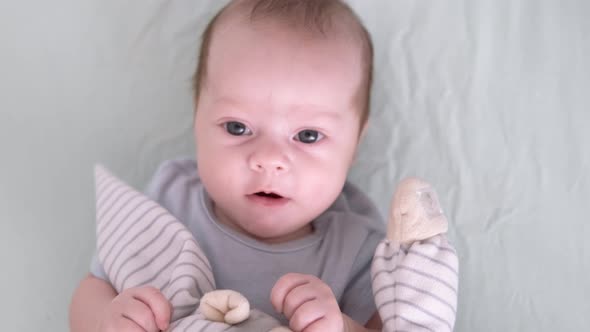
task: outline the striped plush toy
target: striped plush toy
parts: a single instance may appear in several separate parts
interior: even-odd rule
[[[374,256],[371,270],[373,294],[383,325],[383,331],[453,331],[456,314],[458,279],[458,260],[454,248],[450,245],[445,236],[448,226],[447,221],[441,209],[435,192],[429,184],[417,178],[410,178],[402,181],[398,187],[391,206],[387,236],[378,246]]]
[[[291,331],[269,315],[250,307],[246,298],[232,290],[217,290],[210,265],[195,239],[185,226],[158,204],[111,175],[104,167],[97,166],[95,170],[97,227],[97,249],[98,257],[113,287],[119,292],[129,288],[148,285],[158,288],[172,304],[173,312],[169,331],[204,331],[267,332]],[[403,181],[394,197],[387,238],[378,245],[372,265],[373,291],[378,309],[384,323],[383,331],[451,331],[454,325],[457,296],[457,256],[444,236],[447,226],[434,192],[428,184],[416,179]]]

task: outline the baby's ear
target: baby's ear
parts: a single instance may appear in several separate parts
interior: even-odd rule
[[[440,206],[436,193],[431,185],[427,182],[418,178],[406,178],[400,182],[393,198],[390,211],[387,238],[392,241],[403,244],[426,239],[442,233],[446,233],[448,229],[448,223]]]

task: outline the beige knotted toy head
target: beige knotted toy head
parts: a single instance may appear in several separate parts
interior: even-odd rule
[[[394,195],[389,217],[389,221],[387,235],[388,239],[402,244],[426,239],[441,233],[446,233],[448,229],[448,224],[438,201],[436,193],[431,185],[425,181],[418,178],[408,178],[401,181]]]

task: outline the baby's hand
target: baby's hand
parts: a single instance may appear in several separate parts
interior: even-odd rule
[[[114,331],[139,332],[157,332],[168,328],[171,315],[171,306],[169,302],[157,288],[146,286],[142,287],[126,289],[113,299],[104,312],[99,331],[104,332]]]
[[[343,331],[343,317],[336,299],[332,291],[329,286],[315,276],[302,274],[290,273],[280,278],[274,286],[271,292],[271,302],[276,310],[284,314],[289,320],[289,324],[292,330],[296,332],[339,332]]]

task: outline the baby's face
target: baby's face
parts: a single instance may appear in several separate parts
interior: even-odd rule
[[[304,38],[270,23],[232,23],[219,25],[212,38],[205,83],[198,102],[195,123],[195,131],[199,172],[206,189],[214,202],[216,216],[222,222],[244,233],[268,242],[278,242],[290,240],[310,231],[309,223],[328,208],[340,193],[353,160],[359,137],[359,110],[354,98],[361,80],[360,50],[354,42],[340,38]]]

